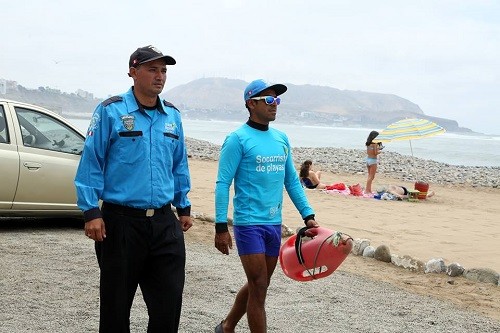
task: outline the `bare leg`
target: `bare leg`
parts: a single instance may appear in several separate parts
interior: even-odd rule
[[[252,255],[247,255],[239,256],[247,277],[247,282],[240,290],[237,295],[233,305],[223,324],[223,329],[225,333],[233,333],[237,324],[246,312],[250,330],[253,333],[266,332],[267,328],[265,309],[265,299],[267,295],[267,289],[270,283],[270,280],[277,263],[277,257],[269,257],[262,254],[256,254]]]
[[[387,191],[387,192],[392,194],[402,199],[406,198],[407,196],[404,195],[404,190],[402,187],[394,185],[389,185]]]
[[[316,188],[317,189],[325,189],[326,188],[326,184],[322,183],[319,183]]]
[[[375,177],[376,172],[377,168],[377,164],[367,165],[368,172],[367,183],[366,182],[365,193],[367,194],[371,194],[372,192],[372,183]]]

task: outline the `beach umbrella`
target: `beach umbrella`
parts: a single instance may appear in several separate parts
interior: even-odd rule
[[[407,119],[403,119],[390,124],[384,129],[380,133],[375,139],[374,142],[385,142],[407,140],[409,141],[414,169],[415,165],[411,140],[420,139],[445,133],[445,129],[436,123],[426,119],[409,118]],[[418,182],[418,175],[415,168],[416,178]]]

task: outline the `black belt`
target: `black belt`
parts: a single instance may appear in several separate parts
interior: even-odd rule
[[[117,214],[135,217],[151,217],[157,214],[164,214],[171,209],[171,205],[168,204],[160,208],[152,209],[142,209],[129,207],[116,204],[107,202],[103,202],[103,209],[111,211]]]

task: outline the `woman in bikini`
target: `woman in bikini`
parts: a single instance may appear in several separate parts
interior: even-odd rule
[[[365,194],[372,194],[372,183],[375,177],[377,169],[378,158],[377,157],[381,150],[382,146],[372,141],[380,134],[376,131],[371,131],[368,137],[366,142],[367,154],[366,162],[368,173],[368,175],[365,190]]]
[[[326,184],[320,182],[321,175],[321,171],[314,171],[312,168],[312,160],[307,160],[302,163],[300,170],[299,176],[301,181],[305,186],[306,188],[311,189],[324,189],[326,186]]]
[[[386,192],[390,193],[396,196],[401,199],[405,199],[408,198],[408,194],[409,192],[407,188],[403,186],[397,185],[389,185],[386,190]],[[434,191],[429,191],[426,196],[428,198],[432,197],[434,195]]]

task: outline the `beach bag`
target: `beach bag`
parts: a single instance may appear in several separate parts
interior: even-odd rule
[[[296,234],[287,239],[280,249],[279,257],[280,265],[286,276],[297,281],[309,281],[325,277],[333,273],[345,259],[351,251],[353,244],[352,237],[343,234],[337,231],[333,231],[323,227],[311,228],[304,227]]]
[[[359,183],[354,185],[349,186],[349,188],[351,195],[358,196],[363,196],[363,191],[361,186]]]

